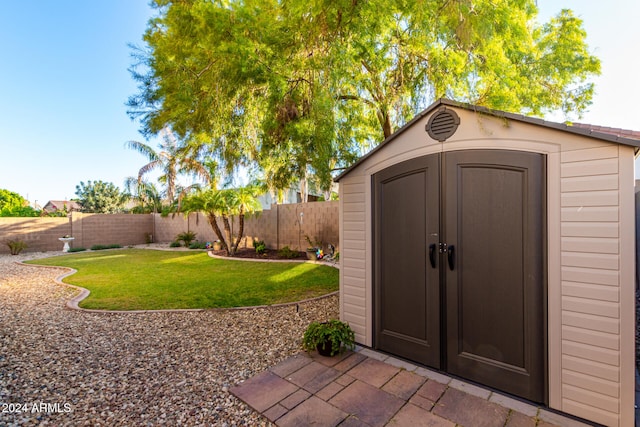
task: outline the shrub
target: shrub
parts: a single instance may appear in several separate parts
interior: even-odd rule
[[[80,247],[73,247],[68,250],[68,252],[77,252],[86,251],[86,248]]]
[[[295,251],[291,250],[288,246],[285,246],[279,250],[278,253],[280,257],[289,259],[296,258],[299,254]]]
[[[176,241],[172,242],[171,242],[169,246],[173,248],[177,247],[181,247],[182,246],[180,242]]]
[[[23,241],[19,240],[8,240],[6,243],[10,250],[11,255],[18,255],[23,249],[27,248],[27,244]]]
[[[187,231],[181,233],[176,236],[176,241],[180,241],[184,242],[184,247],[189,247],[191,243],[195,240],[196,234],[196,233],[191,231]]]
[[[118,244],[103,245],[97,244],[99,245],[93,245],[90,249],[94,251],[100,250],[111,249],[122,248],[122,246]]]
[[[265,242],[261,240],[259,240],[255,239],[253,244],[256,252],[258,254],[265,254],[267,250]]]
[[[201,242],[195,241],[197,242],[194,242],[189,245],[189,249],[206,249],[207,247],[207,246],[205,242]]]

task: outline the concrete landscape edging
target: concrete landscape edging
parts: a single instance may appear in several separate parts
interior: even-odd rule
[[[200,312],[214,310],[218,311],[241,310],[246,310],[273,307],[282,307],[293,306],[330,297],[339,294],[339,290],[323,295],[298,301],[277,304],[240,307],[212,308],[186,309],[168,309],[146,310],[110,310],[88,309],[80,307],[79,303],[90,295],[90,291],[82,287],[63,282],[65,278],[74,274],[78,271],[69,267],[32,264],[16,261],[16,264],[25,266],[67,270],[66,272],[56,277],[54,280],[57,284],[77,290],[78,294],[71,299],[66,304],[67,308],[78,311],[90,313],[117,314],[132,314],[173,312]],[[260,262],[285,262],[310,263],[330,266],[339,269],[339,265],[332,263],[318,261],[300,260],[287,261],[283,260],[275,260],[245,259],[239,258],[236,260]],[[216,259],[229,259],[226,257],[222,257],[214,255],[208,251],[209,256]]]

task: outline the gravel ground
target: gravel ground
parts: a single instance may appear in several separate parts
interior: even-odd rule
[[[260,372],[299,351],[304,328],[311,321],[338,317],[337,295],[294,306],[240,310],[212,310],[200,312],[122,314],[80,312],[65,308],[65,303],[76,292],[53,282],[62,270],[18,265],[13,262],[52,255],[40,253],[28,253],[17,256],[0,256],[0,425],[78,426],[211,425],[229,426],[270,424],[227,391],[230,387]]]

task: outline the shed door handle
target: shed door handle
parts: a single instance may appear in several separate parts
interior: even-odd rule
[[[436,268],[436,261],[435,256],[436,248],[436,244],[430,244],[429,247],[429,260],[432,268]]]
[[[447,254],[449,269],[452,270],[454,269],[455,259],[455,249],[453,245],[449,245],[447,249]]]

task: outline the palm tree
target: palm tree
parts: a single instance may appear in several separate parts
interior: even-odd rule
[[[144,180],[140,180],[134,177],[127,177],[125,180],[125,189],[131,196],[133,200],[137,201],[139,205],[136,209],[143,213],[153,212],[158,213],[162,211],[162,195],[155,185]]]
[[[148,158],[149,162],[140,169],[138,173],[138,182],[142,182],[145,175],[154,170],[161,169],[163,173],[157,180],[166,186],[166,197],[168,204],[172,204],[175,200],[176,190],[176,181],[179,174],[187,173],[191,173],[201,177],[209,177],[209,171],[197,159],[187,156],[181,145],[170,129],[164,128],[162,132],[163,140],[159,145],[160,151],[156,151],[150,146],[141,142],[135,141],[129,141],[124,145],[139,152]]]
[[[210,187],[204,190],[200,190],[183,198],[181,205],[181,211],[187,215],[192,212],[205,212],[209,222],[221,243],[222,248],[228,255],[233,256],[236,252],[239,243],[244,236],[244,215],[261,210],[261,206],[257,198],[257,187],[248,186],[237,189],[224,189],[220,190]],[[237,214],[239,218],[239,227],[238,234],[234,238],[231,228],[230,217]],[[223,223],[223,230],[218,226],[217,217],[220,217]]]

